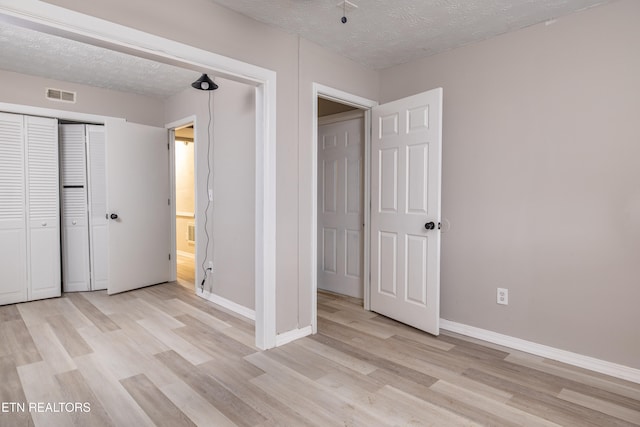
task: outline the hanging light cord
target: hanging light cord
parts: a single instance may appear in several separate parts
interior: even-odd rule
[[[205,254],[201,265],[204,275],[201,285],[201,292],[204,292],[204,286],[207,279],[207,275],[209,271],[212,271],[212,268],[206,267],[208,256],[208,252],[210,241],[210,236],[208,230],[208,211],[211,204],[211,199],[209,196],[212,185],[210,187],[211,165],[211,161],[210,156],[211,146],[213,142],[211,137],[212,131],[212,117],[211,94],[212,91],[208,91],[208,105],[209,119],[207,129],[207,178],[206,182],[207,194],[207,203],[204,214],[205,214],[205,218],[204,229],[206,237]]]

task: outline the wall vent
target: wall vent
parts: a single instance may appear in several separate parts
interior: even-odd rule
[[[65,91],[60,89],[48,88],[46,90],[46,99],[54,101],[61,102],[76,103],[76,92]]]
[[[195,243],[195,223],[188,223],[187,226],[187,239],[188,243]]]

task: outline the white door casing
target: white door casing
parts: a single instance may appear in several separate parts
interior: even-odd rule
[[[318,126],[318,244],[318,288],[358,298],[363,298],[363,282],[362,277],[363,263],[363,137],[363,117]]]
[[[372,190],[371,229],[371,310],[435,335],[439,333],[440,225],[442,121],[442,89],[439,88],[372,108],[372,169],[371,186]],[[433,222],[434,228],[429,231],[424,225]]]
[[[107,202],[109,218],[108,233],[108,293],[113,294],[168,281],[171,273],[170,248],[170,207],[168,131],[166,129],[130,123],[120,120],[111,120],[106,123],[106,134]]]

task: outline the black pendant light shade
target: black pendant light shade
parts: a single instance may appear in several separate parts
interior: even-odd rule
[[[209,91],[218,89],[218,85],[213,82],[207,75],[208,74],[202,74],[202,76],[197,80],[190,85],[195,89]]]

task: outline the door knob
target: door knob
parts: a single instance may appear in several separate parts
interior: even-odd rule
[[[425,225],[425,229],[430,230],[436,229],[435,228],[435,223],[433,222],[427,222]]]
[[[112,213],[111,215],[110,213],[110,217],[113,221],[114,220],[118,219],[118,215],[114,213]]]

